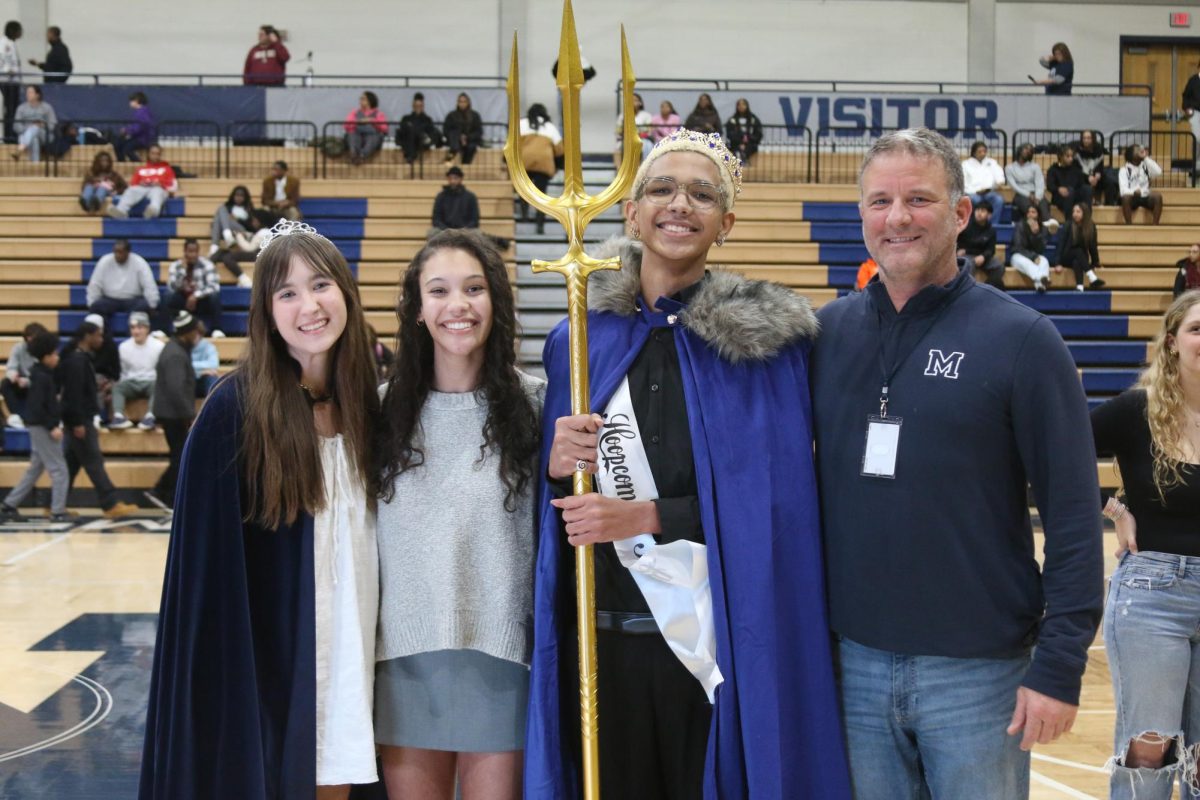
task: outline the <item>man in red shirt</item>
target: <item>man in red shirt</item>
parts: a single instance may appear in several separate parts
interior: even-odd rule
[[[147,162],[136,170],[127,189],[122,195],[118,204],[111,206],[108,210],[108,215],[114,218],[121,219],[127,218],[131,209],[143,199],[148,199],[148,204],[143,213],[143,218],[154,218],[158,217],[167,198],[174,195],[178,188],[177,178],[170,164],[163,160],[162,149],[157,145],[152,145],[147,152]]]
[[[286,64],[290,58],[290,54],[282,42],[277,30],[272,25],[264,25],[258,29],[258,43],[248,52],[243,71],[245,85],[276,86],[284,85],[286,77]]]

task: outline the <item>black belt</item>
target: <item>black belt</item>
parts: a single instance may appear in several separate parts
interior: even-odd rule
[[[596,623],[599,630],[613,631],[628,634],[660,634],[659,628],[654,618],[651,614],[636,612],[619,612],[597,611],[597,618]]]

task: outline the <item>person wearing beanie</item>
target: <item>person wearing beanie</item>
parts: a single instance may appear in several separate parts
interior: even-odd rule
[[[131,337],[119,345],[121,376],[113,388],[113,415],[108,428],[115,429],[126,429],[134,426],[124,413],[128,400],[143,397],[149,398],[149,407],[153,408],[156,370],[158,359],[164,347],[163,343],[150,336],[149,316],[144,312],[132,312],[129,317]],[[148,411],[137,426],[144,431],[153,430],[156,423],[153,411]]]
[[[196,375],[192,365],[191,352],[202,336],[199,320],[186,310],[180,310],[174,318],[174,335],[163,347],[158,359],[151,411],[158,424],[162,426],[169,449],[169,465],[154,487],[153,494],[167,506],[174,507],[175,491],[182,454],[188,431],[195,416]]]

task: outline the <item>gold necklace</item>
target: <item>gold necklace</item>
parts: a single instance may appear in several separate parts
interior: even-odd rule
[[[306,385],[302,383],[298,383],[299,388],[301,388],[304,393],[307,400],[312,405],[329,401],[332,398],[330,394],[319,396],[314,395],[312,390]]]

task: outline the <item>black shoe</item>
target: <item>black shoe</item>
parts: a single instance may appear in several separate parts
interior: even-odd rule
[[[90,201],[84,199],[81,195],[78,199],[79,204],[82,210],[86,212],[90,210]]]
[[[51,523],[67,523],[73,521],[73,517],[67,512],[61,513],[51,514],[48,518]]]
[[[1106,282],[1103,280],[1098,278],[1090,283],[1089,286],[1090,289],[1095,290],[1099,289],[1105,286]]]
[[[1035,288],[1038,294],[1042,294],[1046,293],[1047,289],[1046,283],[1040,279],[1039,281],[1035,282]]]
[[[29,521],[15,509],[7,505],[0,504],[0,522],[7,523],[19,523]]]

